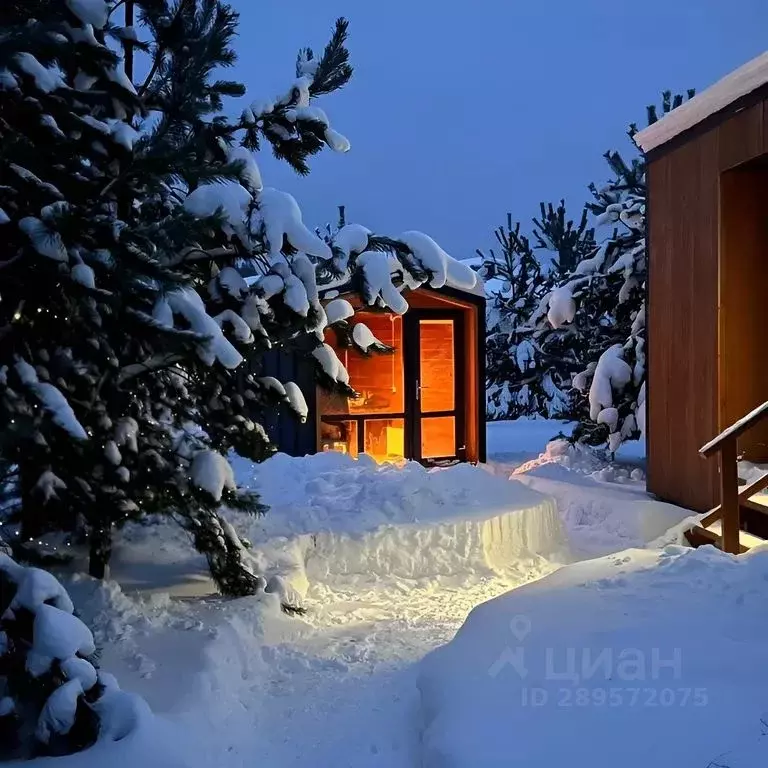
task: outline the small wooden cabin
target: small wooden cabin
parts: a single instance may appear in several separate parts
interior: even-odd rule
[[[359,350],[340,346],[332,328],[325,332],[325,342],[333,347],[350,375],[350,386],[361,395],[357,400],[331,394],[315,385],[313,361],[294,353],[269,352],[263,373],[295,381],[304,393],[311,413],[306,424],[300,425],[288,414],[277,415],[266,429],[280,450],[291,455],[304,455],[321,451],[339,451],[355,457],[364,453],[380,461],[412,459],[428,464],[456,461],[485,462],[485,299],[482,284],[471,292],[446,287],[438,289],[422,287],[405,294],[410,308],[404,315],[379,311],[366,311],[355,294],[341,294],[357,309],[351,324],[363,322],[380,342],[394,349],[394,353],[363,355]]]
[[[720,502],[719,464],[701,458],[698,450],[731,424],[768,399],[768,353],[764,326],[766,289],[763,268],[768,258],[768,52],[723,79],[635,136],[647,156],[648,212],[648,337],[647,414],[648,490],[663,499],[701,512],[713,508]],[[747,460],[768,461],[768,422],[739,436],[739,450]]]

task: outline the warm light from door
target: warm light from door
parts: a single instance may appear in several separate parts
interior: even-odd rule
[[[456,456],[455,421],[454,416],[424,418],[421,421],[421,452],[424,459]]]
[[[420,413],[448,411],[455,409],[455,365],[454,342],[454,324],[452,320],[421,320],[419,324],[420,340]]]

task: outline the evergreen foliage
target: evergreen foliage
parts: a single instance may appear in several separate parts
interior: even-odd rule
[[[90,631],[73,612],[72,602],[64,588],[50,573],[36,568],[23,567],[0,551],[0,760],[63,755],[81,751],[90,746],[99,738],[124,738],[134,726],[140,714],[136,698],[123,694],[112,677],[99,671],[94,640]]]
[[[557,282],[594,248],[594,233],[587,225],[587,208],[583,210],[578,223],[567,218],[565,204],[562,200],[558,206],[541,204],[539,217],[532,220],[532,241],[522,233],[520,222],[514,224],[508,213],[506,228],[500,227],[495,234],[501,251],[477,252],[483,261],[479,272],[492,285],[501,283],[499,287],[491,290],[487,313],[487,360],[486,371],[488,416],[495,420],[537,415],[547,418],[564,418],[574,415],[574,405],[569,393],[572,370],[578,363],[578,349],[571,329],[535,327],[535,318]]]
[[[264,186],[253,152],[266,145],[300,175],[309,172],[309,159],[326,147],[346,153],[350,142],[334,129],[316,99],[345,86],[352,73],[346,48],[347,22],[341,18],[321,56],[305,47],[297,57],[296,77],[281,97],[250,104],[235,121],[223,114],[224,98],[245,93],[241,85],[218,77],[233,61],[237,14],[222,0],[140,0],[112,3],[101,0],[34,0],[0,7],[0,90],[0,229],[4,236],[0,327],[0,463],[8,472],[3,491],[21,524],[20,536],[10,540],[18,557],[33,558],[38,537],[60,530],[89,542],[91,575],[104,576],[116,527],[150,513],[170,514],[189,531],[196,547],[205,554],[220,590],[229,595],[252,594],[266,582],[232,525],[222,515],[222,506],[260,514],[263,510],[255,493],[238,489],[226,457],[231,450],[258,462],[275,451],[261,425],[268,410],[287,406],[301,420],[308,414],[299,388],[260,375],[263,351],[278,346],[300,350],[317,362],[318,380],[352,397],[348,374],[322,337],[327,320],[320,293],[343,285],[360,292],[368,306],[406,311],[403,287],[474,281],[474,276],[420,232],[393,238],[376,236],[359,225],[342,224],[327,241],[305,227],[298,204],[289,194]],[[133,82],[131,67],[141,59],[147,74]]]
[[[606,152],[605,158],[613,177],[603,186],[590,185],[591,196],[578,227],[565,220],[565,208],[542,207],[542,217],[534,222],[534,238],[538,246],[554,247],[561,256],[545,276],[531,281],[528,274],[537,275],[534,265],[523,270],[517,263],[539,261],[527,241],[516,234],[511,246],[512,258],[485,257],[480,273],[508,280],[489,309],[489,416],[500,418],[537,415],[566,417],[579,421],[572,439],[615,452],[623,440],[639,438],[645,429],[645,284],[647,269],[645,232],[646,196],[644,159],[635,156],[627,163],[618,152]],[[662,99],[662,115],[681,104],[685,97],[665,92]],[[554,392],[568,404],[555,410],[550,392]],[[649,124],[658,119],[657,108],[651,105],[647,114]],[[638,131],[634,123],[629,130],[630,139]]]

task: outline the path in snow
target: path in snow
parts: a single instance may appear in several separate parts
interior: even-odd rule
[[[515,562],[503,577],[476,570],[457,577],[410,580],[393,576],[353,582],[313,580],[307,599],[309,614],[302,620],[278,618],[257,601],[177,600],[130,606],[134,598],[116,596],[127,604],[115,623],[113,606],[102,612],[100,621],[109,631],[104,663],[125,685],[144,696],[156,712],[183,724],[198,757],[193,765],[231,768],[261,764],[276,768],[310,765],[364,768],[406,768],[419,765],[420,716],[415,664],[433,649],[451,640],[474,606],[555,570],[559,565],[539,558]],[[522,480],[533,488],[555,497],[579,557],[587,556],[590,542],[596,551],[616,551],[654,539],[653,529],[667,522],[662,513],[650,528],[625,524],[627,503],[643,504],[643,484],[636,482],[606,485],[586,476],[590,467],[573,467],[556,455],[551,463],[545,456]],[[505,478],[525,461],[534,458],[560,425],[532,422],[522,425],[501,425],[488,439],[502,459],[490,471]],[[350,515],[375,502],[379,490],[361,495],[356,481],[336,488],[324,476],[305,485],[315,494],[313,514],[326,513],[321,500],[348,498]],[[537,439],[513,444],[507,435],[521,435],[521,428]],[[443,500],[421,495],[438,509]],[[290,478],[289,490],[295,490],[302,477]],[[288,508],[302,508],[288,496]],[[644,517],[642,510],[632,509],[630,516]],[[402,491],[406,475],[395,480]],[[134,542],[132,552],[142,553]]]
[[[416,587],[402,583],[400,589],[345,595],[323,587],[314,589],[309,603],[315,607],[308,619],[312,627],[306,635],[285,644],[263,649],[271,672],[261,732],[256,734],[253,746],[270,766],[304,766],[311,757],[313,765],[402,768],[419,765],[418,748],[421,728],[415,663],[436,647],[449,641],[474,606],[553,570],[545,563],[532,564],[509,578],[485,579],[472,584],[447,584]]]
[[[103,653],[102,665],[118,677],[123,687],[144,696],[155,713],[180,725],[195,757],[192,768],[250,768],[255,762],[275,768],[304,765],[406,768],[417,765],[421,723],[415,664],[430,651],[450,640],[474,606],[547,573],[556,567],[542,558],[518,562],[505,576],[469,572],[459,577],[410,580],[393,576],[349,583],[339,578],[332,587],[320,581],[313,584],[307,597],[308,614],[301,620],[284,617],[255,597],[231,602],[217,598],[173,599],[159,595],[125,595],[115,583],[97,585],[85,578],[70,588],[83,616],[93,628]]]
[[[107,610],[98,614],[99,598],[92,601],[90,622],[100,629],[104,666],[117,675],[123,687],[143,695],[156,713],[179,724],[192,747],[193,767],[243,768],[261,764],[276,768],[308,765],[365,768],[406,768],[419,765],[418,750],[421,726],[415,664],[434,648],[449,641],[474,606],[551,571],[555,567],[543,560],[520,563],[504,577],[468,577],[416,582],[392,578],[385,588],[380,582],[367,589],[314,585],[308,597],[309,613],[303,620],[281,618],[256,600],[228,602],[217,599],[188,601],[139,601],[116,591],[106,600]]]

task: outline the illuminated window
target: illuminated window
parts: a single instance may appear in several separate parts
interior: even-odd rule
[[[452,320],[422,320],[419,325],[420,339],[420,409],[422,413],[450,411],[455,408],[454,324]]]
[[[321,448],[322,452],[333,451],[344,453],[354,457],[358,457],[358,425],[356,421],[353,420],[349,421],[327,422],[321,421]]]
[[[455,421],[455,416],[422,418],[421,423],[421,452],[422,458],[452,457],[456,454]]]
[[[352,414],[356,415],[404,413],[404,384],[402,340],[403,326],[402,318],[396,315],[364,313],[356,314],[353,322],[363,322],[380,342],[395,349],[392,354],[373,353],[367,357],[356,349],[340,347],[336,342],[335,333],[328,331],[326,340],[336,351],[337,355],[349,373],[351,387],[359,393],[360,397],[354,400],[320,391],[319,400],[321,413],[325,415],[335,415]]]
[[[404,458],[404,419],[397,419],[365,419],[364,424],[364,441],[365,453],[373,458],[378,462],[395,461]]]
[[[340,347],[333,331],[327,331],[326,342],[333,347],[349,374],[351,387],[361,395],[358,399],[352,399],[318,390],[318,401],[321,417],[321,436],[322,450],[338,450],[357,457],[359,433],[363,431],[363,451],[379,462],[401,460],[405,452],[405,425],[402,416],[405,410],[403,352],[403,321],[399,315],[360,312],[355,315],[353,323],[364,323],[381,343],[393,348],[393,354],[376,353],[366,356],[356,349]],[[348,420],[323,419],[323,417],[348,416]]]
[[[319,390],[318,400],[321,422],[321,450],[336,450],[355,457],[362,451],[379,462],[402,460],[406,451],[406,409],[403,344],[403,318],[394,314],[358,312],[352,321],[365,324],[379,341],[395,350],[392,354],[374,353],[368,356],[353,348],[341,347],[333,329],[326,332],[326,342],[332,346],[348,372],[350,386],[361,395],[357,400]],[[452,319],[418,319],[419,342],[418,381],[416,412],[411,417],[420,421],[421,444],[408,447],[415,455],[425,459],[454,457],[457,450],[455,343],[456,326]]]

